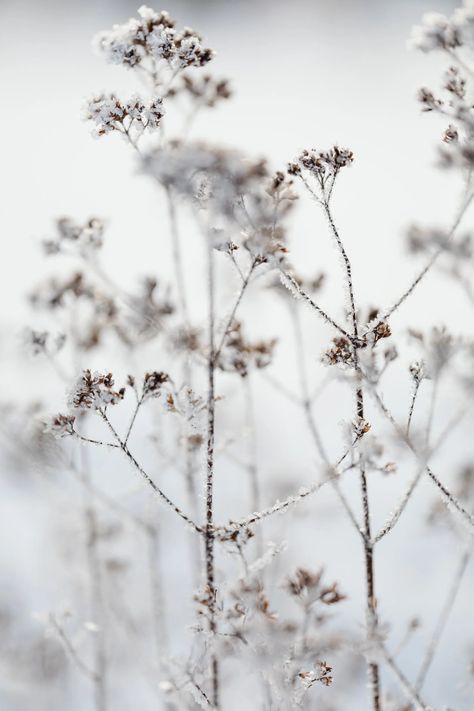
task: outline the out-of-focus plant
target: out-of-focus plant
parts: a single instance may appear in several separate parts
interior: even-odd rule
[[[473,95],[474,3],[467,2],[449,18],[430,14],[414,32],[413,44],[424,52],[439,50],[450,59],[441,97],[423,87],[419,95],[423,110],[445,116],[447,123],[439,153],[442,166],[463,180],[462,199],[450,229],[411,227],[409,249],[426,260],[418,273],[389,308],[369,308],[360,302],[361,290],[333,208],[338,182],[356,158],[348,148],[306,149],[283,170],[271,172],[266,161],[188,138],[196,116],[231,97],[230,83],[206,73],[214,54],[193,29],[178,30],[168,14],[141,7],[137,17],[96,37],[96,48],[105,59],[132,72],[146,93],[123,99],[112,93],[94,95],[86,104],[85,117],[98,137],[119,132],[136,154],[139,168],[156,186],[168,212],[174,271],[172,285],[155,276],[155,264],[145,264],[151,273],[134,294],[122,288],[100,262],[106,224],[95,216],[80,224],[69,218],[58,219],[54,236],[43,243],[46,255],[74,260],[72,273],[61,271],[34,287],[30,296],[33,308],[49,314],[57,330],[29,330],[24,336],[33,354],[46,356],[63,380],[73,384],[64,409],[45,418],[39,443],[49,466],[68,468],[81,486],[90,607],[76,612],[92,636],[92,644],[83,644],[65,611],[51,611],[46,621],[79,673],[91,681],[97,711],[114,709],[114,677],[118,672],[114,582],[126,563],[105,553],[115,525],[136,536],[148,567],[132,572],[149,586],[151,605],[129,636],[147,634],[155,641],[155,661],[145,664],[163,709],[225,709],[229,678],[245,679],[252,670],[253,709],[348,708],[355,679],[339,659],[365,657],[371,692],[364,709],[429,709],[424,685],[471,556],[473,528],[472,462],[467,462],[453,486],[431,465],[434,456],[468,412],[473,394],[474,344],[467,333],[458,336],[443,328],[409,334],[420,356],[398,375],[413,388],[403,422],[395,417],[382,394],[385,373],[401,358],[403,339],[393,339],[391,320],[436,267],[450,274],[473,302],[471,237],[458,231],[474,196],[474,130]],[[399,648],[391,648],[377,588],[377,548],[398,527],[422,477],[432,481],[437,498],[430,522],[448,522],[461,557],[418,670],[403,670],[397,655],[420,626],[414,617]],[[286,547],[265,538],[265,523],[279,513],[295,517],[299,504],[325,488],[332,488],[362,549],[366,623],[362,637],[349,625],[338,628],[330,624],[347,595],[324,571],[294,566],[282,575],[276,563]],[[272,503],[272,492],[261,480],[255,428],[254,381],[261,376],[300,411],[320,464],[311,484],[293,481],[293,493]],[[300,275],[292,261],[288,222],[300,188],[322,213],[340,258],[346,302],[322,307],[320,297],[326,277],[316,264],[311,277]],[[164,580],[172,545],[160,504],[189,529],[191,563],[186,576],[195,613],[192,644],[177,654],[172,640],[180,621],[167,619]],[[328,342],[318,364],[327,382],[341,381],[353,395],[352,412],[337,409],[335,427],[344,418],[343,434],[337,452],[327,448],[315,412],[314,353],[309,353],[301,317],[301,303],[328,328]],[[236,431],[243,488],[248,492],[249,514],[226,522],[216,512],[216,487],[226,487],[216,475],[216,462],[233,454],[220,429],[220,400],[231,401],[245,424],[246,435]],[[277,329],[273,338],[253,338],[240,314],[242,301],[269,294],[284,301],[293,327]],[[102,481],[102,468],[115,466],[120,455],[153,496],[145,516],[117,499]],[[412,458],[413,476],[381,529],[374,528],[374,501],[369,488],[374,477],[396,476],[398,459]],[[272,363],[280,341],[293,341],[300,393],[273,375]],[[188,249],[179,228],[179,215],[193,218],[202,246],[202,264],[192,264],[193,282],[188,284]],[[444,385],[467,396],[437,437],[433,437]],[[116,369],[121,348],[123,378],[88,367],[95,351],[109,355]],[[183,495],[171,495],[161,473],[169,467],[182,476]],[[135,445],[143,431],[152,431],[156,446],[150,463]],[[238,283],[233,303],[222,303],[219,275]],[[206,314],[198,314],[192,299],[197,277],[207,298]],[[382,672],[386,669],[398,681],[399,696],[383,691]],[[136,374],[134,364],[140,352],[154,361],[148,372]],[[360,483],[356,501],[343,487],[348,477]],[[169,121],[181,112],[184,119],[180,137]],[[421,413],[418,399],[427,390],[429,405]],[[89,448],[99,448],[106,456],[95,462]],[[318,544],[323,549],[323,523]]]

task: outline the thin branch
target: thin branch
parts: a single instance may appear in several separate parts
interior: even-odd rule
[[[406,436],[409,437],[410,432],[410,428],[414,410],[416,400],[421,382],[421,378],[418,378],[415,383],[415,387],[412,396],[408,417],[407,421],[406,432]]]
[[[454,605],[469,561],[472,553],[472,545],[469,545],[462,554],[443,606],[442,607],[438,620],[428,645],[415,684],[416,691],[421,691],[421,690],[437,649],[442,635]]]
[[[301,487],[297,493],[289,496],[282,501],[278,501],[272,506],[258,512],[253,512],[246,517],[235,521],[231,520],[226,526],[218,526],[216,530],[233,530],[245,528],[253,524],[261,521],[276,513],[283,512],[294,504],[298,503],[307,497],[317,492],[332,480],[341,476],[337,470],[340,465],[349,454],[350,449],[347,449],[344,453],[332,467],[333,473],[325,479],[314,483],[306,487]]]
[[[419,711],[434,711],[431,707],[427,706],[420,696],[418,690],[414,688],[410,682],[400,669],[396,662],[386,649],[382,643],[380,647],[387,664],[397,678],[404,691],[415,707]]]
[[[423,472],[425,471],[441,493],[445,499],[449,507],[456,509],[470,526],[474,528],[474,515],[466,510],[459,500],[443,485],[426,462],[426,458],[421,457],[414,445],[397,423],[391,413],[383,402],[380,396],[372,385],[370,392],[383,413],[390,422],[398,434],[401,440],[406,443],[409,448],[417,458],[422,460],[423,466],[409,486],[409,495],[404,497],[402,505],[393,517],[394,521],[392,525],[387,526],[377,535],[375,540],[377,541],[390,530],[391,530],[398,520]]]
[[[176,212],[175,201],[170,187],[167,187],[166,190],[168,213],[170,225],[174,267],[177,290],[181,313],[185,325],[189,326],[189,315],[183,266],[183,260]]]
[[[213,249],[209,238],[208,251],[208,285],[209,333],[207,373],[208,381],[207,414],[206,474],[206,525],[204,533],[205,563],[207,591],[209,598],[209,626],[210,634],[214,637],[217,631],[216,616],[216,598],[214,545],[215,541],[214,518],[214,457],[215,435],[215,368],[216,358],[214,336],[215,322],[215,294]],[[213,650],[211,658],[212,702],[217,710],[219,706],[219,666],[217,654]]]
[[[214,364],[217,362],[228,334],[233,325],[236,314],[252,275],[257,265],[256,260],[253,260],[246,276],[245,276],[240,289],[238,293],[236,301],[235,301],[230,314],[228,318],[219,343],[213,355],[214,359]]]
[[[95,683],[98,675],[82,660],[77,651],[62,627],[56,619],[54,615],[50,613],[49,617],[49,621],[52,626],[58,635],[72,661],[78,670],[88,679]]]
[[[380,318],[382,320],[387,320],[405,301],[413,292],[426,275],[429,272],[440,256],[445,251],[446,243],[437,249],[430,258],[427,263],[420,272],[408,288],[399,298]],[[474,193],[471,193],[462,203],[454,222],[447,236],[447,243],[451,240],[460,224],[467,209],[474,198]]]
[[[301,287],[291,274],[281,269],[280,272],[280,279],[282,283],[295,297],[299,298],[309,305],[324,320],[331,325],[345,337],[352,342],[352,336],[342,327],[338,324],[322,309],[321,309]]]
[[[112,425],[105,412],[99,409],[98,412],[112,433],[118,443],[120,448],[128,459],[143,478],[166,504],[182,519],[192,527],[197,533],[202,533],[203,529],[199,526],[172,501],[156,484],[140,465],[131,453],[127,446],[122,440]]]

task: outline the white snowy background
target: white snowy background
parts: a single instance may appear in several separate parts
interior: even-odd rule
[[[354,150],[355,162],[340,180],[333,209],[352,260],[356,291],[363,306],[391,304],[420,266],[406,252],[404,234],[410,223],[450,225],[461,186],[435,167],[435,146],[443,126],[421,113],[415,98],[419,85],[438,86],[443,60],[407,51],[406,44],[411,28],[428,9],[450,13],[456,2],[409,0],[217,0],[184,2],[169,0],[166,9],[181,23],[197,28],[218,53],[211,70],[230,79],[236,95],[217,110],[202,115],[195,124],[194,136],[243,149],[255,156],[268,156],[274,169],[281,168],[304,147],[324,148],[337,142]],[[0,1],[0,59],[2,70],[1,153],[3,184],[0,278],[0,391],[4,400],[48,399],[53,412],[64,402],[64,388],[45,365],[20,353],[21,328],[35,323],[24,295],[48,268],[39,248],[40,239],[51,233],[53,217],[66,213],[80,219],[96,213],[109,221],[104,261],[118,282],[129,288],[139,275],[152,272],[170,279],[171,265],[165,212],[148,180],[136,175],[133,154],[114,136],[95,141],[81,119],[81,103],[96,90],[135,90],[134,77],[104,63],[91,52],[90,39],[99,30],[125,20],[137,10],[134,1]],[[413,615],[427,623],[399,658],[408,675],[414,675],[459,557],[454,537],[442,529],[435,532],[426,524],[426,513],[435,496],[432,484],[422,482],[404,520],[377,550],[377,584],[381,618],[391,624],[390,641],[396,647]],[[22,487],[21,474],[5,466],[0,477],[0,604],[14,599],[16,612],[26,629],[34,614],[67,605],[71,582],[62,584],[60,555],[50,550],[51,529],[72,504],[56,478],[49,486]],[[362,552],[330,491],[304,505],[301,516],[278,519],[271,537],[291,541],[283,565],[326,566],[330,578],[337,580],[350,597],[339,614],[356,630],[363,622]],[[314,454],[299,417],[262,381],[257,382],[258,457],[270,504],[278,490],[285,493],[314,478]],[[472,603],[473,570],[469,569],[427,682],[427,697],[436,707],[470,711],[474,701],[461,683],[474,650]],[[291,237],[293,260],[307,272],[323,270],[331,274],[320,301],[338,315],[343,301],[337,257],[316,206],[303,196],[298,206]],[[458,331],[469,317],[468,306],[452,284],[433,273],[391,324],[405,349],[397,377],[412,358],[405,329],[445,324]],[[9,658],[0,660],[0,708],[9,711],[47,709],[88,710],[84,684],[70,681],[70,687],[33,693]],[[178,626],[191,617],[187,580],[187,535],[164,513],[176,547],[165,552],[166,584],[172,600],[170,614]],[[348,395],[336,385],[325,392],[316,411],[325,440],[334,455],[339,452],[340,420],[347,418]],[[247,513],[248,502],[238,476],[228,464],[219,469],[216,485],[219,519]],[[384,521],[414,469],[401,470],[394,478],[374,477],[371,487],[376,528]],[[281,311],[270,296],[262,296],[258,308],[243,307],[253,333],[271,336],[280,330]],[[436,459],[439,475],[449,480],[449,466],[462,462],[470,443],[472,420],[459,429]],[[389,376],[384,394],[396,414],[406,413],[411,392],[408,377],[401,384]],[[328,340],[328,331],[305,314],[311,363],[315,364]],[[140,682],[130,689],[116,680],[121,697],[113,711],[152,707],[145,694],[139,706]],[[198,236],[189,234],[187,276],[196,286],[196,314],[204,297],[201,276],[192,269]],[[124,466],[104,473],[104,484],[126,492],[131,474]],[[234,711],[249,701],[237,678],[225,710]],[[276,366],[278,376],[293,369],[291,348],[281,350]],[[457,407],[446,392],[437,427]],[[364,667],[360,663],[361,701],[351,702],[350,711],[364,711]],[[224,432],[236,427],[232,411],[224,410]],[[113,364],[94,355],[93,367],[113,368]],[[74,566],[74,549],[65,552],[68,565]],[[346,490],[358,500],[357,482]],[[236,284],[221,291],[231,300]],[[387,674],[386,685],[395,689],[394,679]],[[291,387],[297,388],[297,376],[289,375]],[[52,523],[50,496],[56,516]]]

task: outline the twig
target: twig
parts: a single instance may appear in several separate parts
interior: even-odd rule
[[[444,603],[437,622],[428,645],[415,684],[416,691],[421,691],[428,672],[439,644],[442,635],[454,605],[469,561],[472,553],[472,543],[462,552],[461,557]]]
[[[118,443],[120,448],[128,459],[141,475],[144,479],[165,503],[178,514],[178,516],[191,526],[197,533],[202,533],[203,529],[199,526],[172,501],[169,498],[156,484],[140,465],[131,453],[127,446],[122,440],[112,425],[105,412],[99,409],[98,412],[112,433]]]
[[[206,525],[204,533],[206,580],[209,599],[209,629],[214,638],[217,629],[216,620],[216,598],[215,575],[214,544],[215,540],[213,503],[214,497],[214,455],[215,433],[215,367],[216,359],[214,338],[215,298],[213,248],[209,238],[208,251],[208,285],[209,333],[207,373],[208,379],[207,420],[206,469]],[[213,650],[211,657],[212,702],[215,708],[219,708],[219,666],[216,654]]]

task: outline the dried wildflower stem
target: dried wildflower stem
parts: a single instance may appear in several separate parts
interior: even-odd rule
[[[392,671],[397,678],[400,684],[405,691],[407,696],[413,704],[415,709],[419,711],[430,711],[430,709],[422,699],[419,694],[419,692],[410,682],[400,669],[398,665],[382,643],[380,647],[385,661],[387,665]]]
[[[446,598],[427,648],[415,684],[416,691],[421,691],[428,672],[439,644],[442,635],[456,600],[466,569],[472,554],[472,545],[469,545],[462,553]]]
[[[390,516],[385,524],[374,538],[374,543],[376,543],[393,530],[410,499],[426,468],[426,461],[420,457],[421,465],[417,470],[415,475],[409,484],[399,504],[394,512]],[[448,434],[452,433],[456,424],[466,413],[461,411],[461,414],[456,416],[449,422],[444,431],[439,437],[437,442],[430,450],[431,457],[441,445]]]
[[[156,484],[140,465],[133,456],[125,443],[123,442],[108,418],[104,410],[99,409],[98,412],[112,433],[120,448],[128,459],[143,478],[167,506],[171,508],[177,515],[194,529],[198,533],[202,533],[202,529],[172,501],[169,498]]]
[[[290,315],[293,323],[295,338],[296,353],[300,380],[301,398],[301,402],[308,429],[314,442],[316,448],[325,464],[330,467],[330,463],[318,430],[312,409],[312,405],[308,382],[303,336],[300,319],[297,311],[294,307],[294,303],[290,301]],[[332,479],[331,484],[337,495],[352,524],[360,535],[365,536],[350,506],[339,485],[338,479]]]
[[[90,668],[82,659],[63,628],[56,619],[54,615],[50,614],[49,617],[49,621],[54,630],[55,630],[71,660],[79,671],[81,673],[88,679],[95,683],[96,681],[96,674],[94,670]]]
[[[369,636],[376,634],[378,625],[377,606],[375,591],[374,554],[371,529],[370,508],[368,489],[364,457],[360,454],[359,465],[364,530],[363,543],[365,562],[366,584],[367,623]],[[353,332],[354,367],[358,377],[362,382],[362,376],[358,356],[358,327],[352,275],[352,266],[335,224],[327,197],[322,203],[329,226],[343,260],[349,297]],[[373,707],[374,711],[381,711],[381,699],[379,665],[375,662],[369,662],[369,674],[371,686]],[[356,420],[364,421],[364,396],[361,381],[356,389]]]
[[[360,458],[360,471],[361,487],[365,533],[364,542],[364,549],[366,573],[367,597],[367,608],[368,626],[369,634],[375,634],[378,626],[378,622],[376,606],[373,553],[373,543],[371,539],[371,529],[370,514],[367,481],[364,460],[362,456]],[[381,707],[380,688],[379,668],[377,663],[371,661],[369,668],[372,690],[372,698],[374,711],[380,711]],[[363,413],[363,408],[358,407],[358,411]]]
[[[147,539],[148,565],[149,571],[150,591],[154,638],[158,662],[161,667],[161,661],[168,647],[168,638],[166,626],[165,602],[161,580],[161,572],[159,568],[159,536],[157,528],[150,525],[146,531]]]
[[[100,446],[115,448],[120,448],[118,444],[103,441],[90,438],[78,433],[77,431],[74,431],[74,437],[79,440],[88,444],[94,444]]]
[[[90,593],[90,599],[92,618],[93,622],[98,625],[98,631],[93,635],[94,655],[94,695],[96,711],[106,711],[108,707],[107,700],[107,658],[105,632],[105,614],[102,590],[102,569],[97,545],[98,541],[98,524],[96,511],[90,489],[90,478],[87,453],[85,449],[81,447],[81,468],[79,473],[83,487],[83,507],[86,536],[85,542]]]
[[[254,405],[251,377],[249,372],[243,380],[247,423],[249,440],[248,449],[248,462],[247,467],[249,475],[251,494],[251,503],[252,509],[256,511],[260,510],[261,502],[261,497],[257,457],[257,450],[256,427]],[[261,536],[257,535],[256,539],[257,545],[257,555],[259,556],[263,554]]]
[[[248,286],[253,273],[257,265],[257,260],[253,260],[245,277],[244,278],[240,289],[224,328],[221,338],[213,356],[215,363],[219,357],[228,334],[233,325],[236,314],[243,297]]]
[[[327,219],[332,233],[344,263],[344,267],[346,275],[346,284],[348,291],[350,303],[350,311],[353,329],[353,338],[357,340],[358,336],[357,311],[356,310],[353,285],[352,272],[352,266],[339,234],[334,222],[329,204],[327,200],[324,200],[322,204]]]
[[[215,366],[216,360],[214,336],[215,324],[215,286],[213,250],[211,240],[209,235],[208,242],[208,354],[207,372],[208,380],[207,415],[206,473],[206,524],[204,534],[206,581],[209,598],[209,629],[214,638],[217,630],[216,621],[216,596],[214,546],[215,540],[213,500],[214,496],[214,458],[215,436]],[[219,667],[217,655],[213,650],[211,657],[211,667],[212,701],[215,708],[219,708]]]
[[[406,429],[406,436],[409,437],[410,429],[415,405],[419,390],[419,388],[421,383],[421,379],[417,379],[415,382],[415,385],[410,405]]]
[[[352,336],[342,327],[333,320],[324,310],[320,308],[300,286],[296,280],[287,272],[281,269],[280,272],[280,278],[282,283],[295,297],[299,298],[306,303],[324,320],[331,325],[350,341],[352,341]]]
[[[139,411],[143,403],[144,398],[143,394],[138,400],[133,413],[129,424],[124,441],[124,444],[127,445],[128,441],[136,420]],[[120,445],[114,445],[118,447]]]
[[[435,377],[431,394],[429,409],[426,428],[425,437],[426,447],[429,448],[430,439],[433,426],[434,419],[437,399],[439,388],[440,375]]]
[[[381,316],[381,320],[386,320],[399,308],[412,293],[437,261],[440,256],[445,250],[445,245],[438,248],[433,254],[425,266],[420,272],[408,288],[396,302]],[[449,242],[453,237],[474,197],[474,193],[470,193],[464,200],[448,233],[446,241]]]
[[[189,326],[189,316],[186,292],[186,285],[184,276],[183,261],[180,238],[178,227],[175,202],[175,199],[170,187],[166,187],[166,191],[168,212],[170,226],[175,276],[178,297],[181,313],[185,326]]]
[[[465,509],[461,503],[441,482],[426,462],[423,462],[423,467],[422,472],[418,475],[418,479],[423,471],[425,471],[441,493],[447,504],[458,511],[466,522],[472,527],[474,527],[474,515]],[[375,388],[371,387],[371,392],[376,402],[379,406],[381,410],[390,422],[398,434],[401,440],[405,442],[409,448],[419,460],[420,456],[411,440],[405,436],[404,432],[399,426],[391,413],[383,402]],[[416,487],[413,485],[411,491]],[[400,517],[399,513],[396,520]],[[413,483],[416,485],[416,481]]]
[[[282,513],[293,505],[312,495],[320,490],[324,486],[340,476],[338,468],[344,459],[348,456],[350,449],[347,449],[344,453],[331,468],[333,473],[325,479],[314,483],[307,487],[303,487],[296,493],[288,497],[282,501],[278,501],[272,506],[257,512],[253,512],[247,517],[234,521],[230,521],[227,526],[218,527],[218,529],[233,530],[244,528],[261,521],[277,513]]]
[[[458,53],[453,49],[449,48],[445,48],[445,52],[457,63],[459,67],[465,71],[468,76],[472,79],[474,78],[474,72],[473,68],[468,65],[463,59],[459,57]]]

